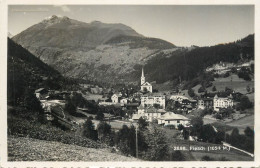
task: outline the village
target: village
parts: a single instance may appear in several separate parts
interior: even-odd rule
[[[88,90],[94,95],[90,98],[85,95],[85,98],[104,108],[113,108],[121,111],[119,116],[104,112],[104,118],[102,119],[109,121],[114,129],[118,129],[124,124],[128,125],[135,124],[141,117],[147,121],[155,123],[161,126],[175,128],[177,129],[179,125],[186,127],[190,127],[190,118],[200,112],[209,110],[212,114],[204,116],[205,122],[211,123],[220,119],[220,110],[227,109],[234,109],[234,100],[232,94],[225,97],[220,97],[216,94],[212,97],[207,97],[203,95],[199,98],[193,99],[187,96],[182,93],[168,94],[157,91],[153,92],[153,85],[146,81],[144,73],[144,69],[142,69],[140,90],[131,94],[128,92],[111,92],[105,96],[98,96],[101,91],[104,92],[103,88],[96,86]],[[85,119],[74,117],[70,117],[69,121],[66,121],[65,112],[64,114],[65,100],[66,96],[70,96],[74,93],[63,91],[49,91],[43,88],[35,90],[36,97],[40,100],[48,120],[52,120],[56,117],[69,123],[78,124],[83,123]],[[77,112],[95,117],[95,114],[88,113],[89,108],[82,106],[84,107],[77,107]],[[228,121],[232,120],[234,115],[222,117]],[[94,119],[95,127],[98,125],[99,121]],[[245,116],[243,115],[239,117]]]

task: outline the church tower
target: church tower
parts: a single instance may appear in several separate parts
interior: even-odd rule
[[[141,80],[141,84],[142,86],[145,82],[145,80],[143,68],[142,67],[142,73]]]

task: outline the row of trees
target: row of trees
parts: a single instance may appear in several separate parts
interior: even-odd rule
[[[129,126],[123,125],[121,129],[117,132],[113,131],[110,125],[105,122],[100,122],[95,130],[91,119],[87,119],[83,126],[83,136],[89,138],[93,140],[98,140],[110,146],[113,146],[120,150],[124,155],[130,155],[136,157],[136,129],[133,125]],[[160,161],[169,159],[168,146],[166,142],[165,134],[162,130],[158,128],[153,124],[149,130],[148,127],[148,123],[141,117],[138,122],[138,129],[137,134],[138,144],[138,154],[139,158],[146,160]]]
[[[225,141],[230,144],[241,149],[243,149],[249,152],[254,152],[254,131],[249,127],[247,127],[244,131],[244,135],[239,134],[239,130],[237,128],[233,129],[232,133],[230,135],[226,133],[223,129],[218,129],[218,130],[210,124],[208,124],[204,125],[203,122],[202,117],[194,117],[191,121],[191,125],[193,126],[189,129],[185,129],[184,127],[178,129],[183,129],[183,133],[184,139],[188,139],[189,135],[193,136],[197,136],[199,141],[214,143],[219,144],[223,141]]]

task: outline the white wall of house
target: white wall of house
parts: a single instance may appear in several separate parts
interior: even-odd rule
[[[224,108],[233,107],[234,104],[232,99],[228,98],[214,98],[214,109],[215,111],[219,111],[220,108]]]
[[[147,90],[147,91],[152,93],[152,85],[142,85],[141,87],[141,91],[143,91]]]
[[[141,99],[141,103],[143,106],[147,105],[151,105],[153,106],[155,104],[159,104],[163,110],[164,108],[165,110],[165,96],[142,96]]]
[[[122,104],[127,104],[128,100],[126,99],[121,99],[120,102]]]
[[[178,119],[174,120],[164,120],[160,121],[162,125],[164,122],[164,126],[170,125],[174,125],[176,127],[181,124],[184,126],[188,124],[190,122],[187,120],[183,120]],[[159,125],[159,122],[158,123]]]
[[[120,101],[118,99],[120,98],[115,94],[113,95],[112,95],[111,99],[113,103],[118,103]]]
[[[161,117],[161,113],[144,113],[145,116],[148,121],[151,122],[156,119],[160,118]]]

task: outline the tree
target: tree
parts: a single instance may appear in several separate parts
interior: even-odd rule
[[[97,113],[96,117],[94,117],[98,120],[102,121],[104,119],[104,115],[102,111],[99,110]]]
[[[110,137],[111,131],[111,125],[110,125],[105,122],[100,122],[97,127],[98,134],[99,140],[100,138],[100,141],[110,145],[112,144],[111,139],[112,141],[111,135]]]
[[[144,117],[140,117],[138,121],[139,129],[140,130],[146,130],[148,125],[150,124],[144,119],[142,118]]]
[[[172,153],[172,157],[171,155],[172,159],[170,160],[175,161],[185,161],[185,157],[182,153],[181,151],[175,151]]]
[[[244,131],[245,135],[249,137],[254,137],[254,132],[250,127],[246,127],[246,129]]]
[[[98,139],[98,135],[96,130],[94,129],[94,125],[91,119],[88,118],[87,120],[83,125],[83,136],[85,137],[96,141]]]
[[[240,138],[239,130],[236,128],[235,127],[232,131],[231,135],[230,140],[231,145],[233,145],[237,147],[238,147],[240,143],[239,144]]]
[[[203,125],[203,122],[202,117],[194,117],[190,120],[192,121],[190,122],[192,126],[192,130],[191,134],[198,136],[200,133],[201,129]]]
[[[207,125],[203,125],[199,135],[199,139],[202,139],[203,142],[207,142],[214,143],[215,141],[215,139],[216,133],[214,129],[210,124],[205,124]]]
[[[246,89],[249,94],[250,91],[250,87],[251,86],[247,85]]]
[[[47,122],[46,121],[46,119],[44,115],[44,111],[39,100],[37,99],[35,95],[31,89],[26,89],[24,93],[24,104],[23,104],[27,110],[31,111],[37,114],[38,116],[38,120],[43,123]]]
[[[161,130],[157,128],[157,127],[153,125],[149,133],[147,134],[146,139],[146,140],[148,147],[147,151],[144,156],[146,160],[159,161],[161,161],[165,159],[168,155],[168,150],[169,148],[166,141],[165,133]]]
[[[213,86],[212,91],[215,92],[217,90],[215,86]]]
[[[252,103],[247,96],[241,96],[239,105],[242,111],[243,110],[248,109],[252,107],[254,105]]]
[[[66,98],[65,109],[64,110],[68,112],[70,115],[76,115],[76,111],[77,107],[74,105],[69,97]]]
[[[183,130],[184,128],[185,127],[181,124],[178,125],[178,130]]]
[[[127,155],[130,155],[135,156],[136,152],[135,141],[135,129],[132,125],[129,129],[127,125],[123,125],[122,127],[117,134],[116,139],[115,141],[117,145],[121,152]]]
[[[198,89],[198,93],[200,93],[205,92],[205,88],[202,86]]]
[[[191,87],[188,91],[188,95],[191,97],[194,97],[195,95],[194,91]]]

